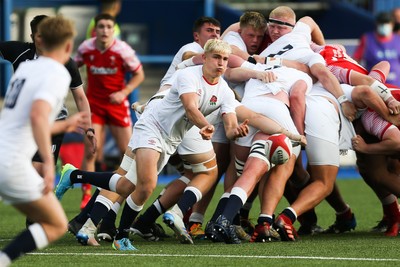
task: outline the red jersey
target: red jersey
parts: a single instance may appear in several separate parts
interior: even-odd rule
[[[141,67],[141,63],[135,52],[128,44],[123,41],[116,39],[110,47],[104,51],[98,50],[95,45],[95,38],[90,39],[85,41],[79,46],[75,60],[80,67],[83,64],[87,66],[87,74],[88,78],[87,95],[88,99],[104,100],[104,101],[109,102],[109,95],[114,92],[122,90],[125,85],[125,74],[128,72],[134,72]]]

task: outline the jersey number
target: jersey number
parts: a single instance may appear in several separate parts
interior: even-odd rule
[[[25,79],[16,79],[11,83],[7,93],[5,97],[5,108],[9,108],[10,109],[14,108],[15,105],[21,90],[25,82]]]
[[[274,57],[278,55],[281,55],[290,50],[293,49],[293,46],[289,44],[286,46],[281,50],[277,53],[275,54],[269,54],[268,57]]]

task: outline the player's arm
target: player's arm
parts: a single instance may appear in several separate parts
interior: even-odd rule
[[[224,78],[229,81],[235,83],[239,83],[244,82],[252,78],[257,79],[263,82],[268,83],[276,81],[277,77],[274,72],[270,71],[263,71],[255,70],[244,67],[239,67],[237,68],[228,68],[224,74]]]
[[[236,109],[236,114],[239,121],[243,121],[247,118],[249,120],[248,124],[258,129],[264,133],[270,135],[280,133],[284,134],[290,139],[294,141],[299,142],[304,147],[307,143],[305,136],[290,132],[275,121],[265,116],[255,112],[243,105],[239,105]]]
[[[223,33],[220,38],[223,39],[224,39],[225,35],[229,32],[231,31],[238,32],[240,28],[240,23],[238,22],[231,24]]]
[[[198,98],[197,93],[193,92],[188,92],[190,93],[184,93],[180,95],[180,98],[182,103],[185,110],[185,114],[189,121],[195,125],[200,129],[200,135],[201,133],[203,139],[208,140],[210,140],[214,131],[214,126],[210,124],[201,112],[199,111],[198,106]]]
[[[92,139],[91,135],[95,136],[93,130],[87,130],[91,128],[89,128],[87,123],[90,118],[90,113],[83,112],[79,112],[63,120],[56,120],[51,128],[51,134],[54,135],[70,132],[75,132],[82,133],[82,131],[86,131],[88,139]],[[91,134],[88,133],[90,132]]]
[[[225,132],[228,139],[233,140],[237,139],[238,138],[246,136],[248,134],[249,130],[248,124],[249,120],[247,119],[244,120],[243,123],[239,124],[238,121],[236,114],[233,112],[229,113],[222,114],[222,118],[224,125]]]
[[[54,184],[55,173],[54,166],[54,161],[51,149],[51,129],[49,121],[49,115],[51,111],[51,105],[47,101],[41,100],[35,100],[32,105],[30,113],[30,119],[32,127],[33,136],[38,148],[39,153],[43,161],[43,175],[45,186],[44,190],[44,194],[45,194],[53,190]]]
[[[138,87],[143,82],[145,78],[145,74],[142,66],[141,65],[138,69],[133,72],[132,71],[132,76],[126,85],[124,89],[122,89],[122,92],[127,96]]]
[[[325,43],[325,39],[323,34],[320,28],[316,22],[310,17],[309,16],[305,16],[300,19],[299,22],[302,22],[306,24],[310,27],[311,31],[311,38],[313,42],[319,45],[324,45]]]
[[[182,58],[182,62],[179,63],[176,67],[176,69],[181,69],[192,66],[199,65],[203,64],[203,60],[202,53],[198,53],[191,51],[187,51],[183,53]]]
[[[138,69],[133,72],[132,71],[132,76],[123,88],[119,91],[113,93],[109,95],[110,101],[110,103],[114,103],[119,104],[123,102],[129,94],[133,91],[144,81],[145,77],[144,71],[142,67],[142,65],[140,65]]]

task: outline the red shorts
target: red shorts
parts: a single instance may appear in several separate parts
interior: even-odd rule
[[[132,122],[131,117],[129,101],[127,99],[120,104],[113,104],[107,101],[93,101],[89,100],[91,111],[91,117],[93,125],[94,124],[107,125],[112,125],[122,127],[128,127],[132,126]]]

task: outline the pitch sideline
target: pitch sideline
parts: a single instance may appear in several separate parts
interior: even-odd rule
[[[329,260],[352,261],[367,261],[388,262],[400,262],[400,259],[382,258],[352,258],[340,257],[302,256],[278,256],[256,255],[221,255],[185,254],[142,254],[134,253],[130,254],[112,253],[52,253],[36,252],[31,253],[27,253],[27,255],[53,256],[118,256],[151,257],[204,257],[227,258],[246,258],[269,259],[294,259],[317,260]]]

